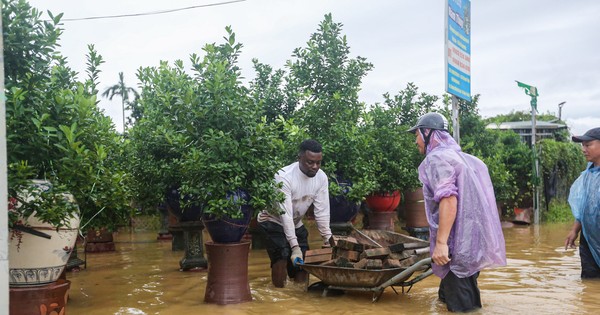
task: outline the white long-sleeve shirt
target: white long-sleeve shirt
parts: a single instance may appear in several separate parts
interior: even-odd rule
[[[329,239],[332,235],[330,228],[330,211],[328,187],[328,180],[326,174],[320,169],[314,177],[308,177],[300,170],[298,161],[279,170],[275,177],[275,181],[283,183],[281,190],[285,196],[285,201],[279,205],[285,212],[281,215],[274,215],[265,210],[261,211],[258,216],[257,221],[262,222],[268,221],[276,223],[282,226],[288,242],[291,247],[298,246],[295,230],[303,225],[302,219],[311,205],[314,204],[314,210],[315,220],[320,234],[324,241]]]

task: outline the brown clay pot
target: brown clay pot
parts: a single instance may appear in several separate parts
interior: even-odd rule
[[[397,213],[388,211],[386,212],[377,212],[369,211],[368,214],[369,224],[368,229],[373,230],[381,230],[394,231],[395,229],[394,219]]]
[[[252,300],[248,278],[248,258],[250,246],[250,242],[230,243],[223,243],[205,242],[208,259],[208,271],[206,288],[204,300],[207,303],[212,303],[221,305],[247,302]]]
[[[427,227],[429,226],[426,215],[425,206],[422,188],[418,188],[413,191],[404,193],[404,201],[403,208],[405,221],[407,227]]]
[[[101,228],[99,229],[88,229],[88,231],[86,237],[86,241],[92,243],[99,243],[112,242],[114,241],[112,232],[105,228]]]
[[[9,292],[10,298],[10,315],[22,315],[39,314],[43,315],[58,314],[66,314],[66,307],[68,295],[68,291],[70,287],[70,281],[64,279],[60,279],[53,283],[41,286],[17,287],[10,288]]]

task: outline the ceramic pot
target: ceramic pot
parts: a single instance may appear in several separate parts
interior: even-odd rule
[[[174,215],[177,219],[180,222],[197,221],[201,220],[203,210],[200,205],[192,205],[185,207],[186,208],[181,207],[181,203],[179,190],[176,186],[167,191],[165,201],[168,211]],[[189,200],[189,197],[184,197],[184,200]]]
[[[87,230],[86,236],[85,249],[86,252],[95,253],[116,251],[114,240],[113,233],[105,228],[92,228]]]
[[[248,259],[250,243],[246,242],[231,244],[219,244],[212,242],[207,242],[206,245],[208,260],[208,273],[204,300],[206,303],[221,304],[219,305],[240,303],[252,301],[252,297],[248,279]]]
[[[357,215],[360,207],[360,203],[356,203],[348,200],[344,195],[338,195],[340,196],[330,197],[330,223],[340,223],[352,221]]]
[[[240,208],[243,214],[242,218],[237,219],[226,216],[218,218],[210,214],[202,214],[202,220],[213,242],[227,244],[240,242],[247,230],[252,217],[253,209],[250,205],[241,205]],[[248,193],[240,189],[228,194],[227,198],[242,199],[247,203],[250,199]]]
[[[329,200],[330,204],[330,224],[345,223],[353,220],[357,216],[360,207],[360,203],[356,203],[348,200],[345,196],[349,191],[352,186],[352,182],[348,180],[344,179],[339,175],[335,176],[336,182],[342,189],[342,194],[335,196],[330,196]]]
[[[378,212],[389,212],[393,211],[397,208],[399,204],[401,199],[399,191],[395,191],[391,193],[377,193],[370,195],[366,197],[366,202],[371,211]]]
[[[15,288],[11,287],[9,291],[10,301],[10,315],[51,314],[66,314],[68,292],[71,283],[68,280],[60,279],[55,282],[48,284],[39,286],[21,287]]]
[[[368,215],[368,220],[369,224],[368,229],[373,230],[380,230],[395,231],[395,224],[394,222],[395,212],[391,211],[387,211],[379,212],[369,211],[367,215]]]
[[[402,206],[402,209],[404,213],[404,219],[407,227],[428,227],[429,225],[427,219],[424,200],[422,188],[418,188],[413,191],[404,193],[404,202]]]
[[[39,285],[49,284],[58,280],[66,265],[76,242],[80,220],[78,216],[71,219],[69,223],[69,227],[63,227],[58,230],[51,225],[40,221],[32,215],[24,221],[28,227],[34,230],[49,235],[50,239],[25,232],[21,232],[21,237],[14,236],[10,237],[9,244],[9,283],[11,287]]]

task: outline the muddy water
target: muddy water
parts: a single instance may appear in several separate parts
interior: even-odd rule
[[[303,286],[290,283],[283,289],[274,288],[270,282],[269,260],[264,250],[251,250],[249,260],[249,278],[253,302],[223,306],[207,304],[203,302],[207,277],[206,271],[180,272],[178,266],[184,252],[171,250],[170,241],[157,241],[155,232],[134,233],[123,231],[115,235],[117,251],[113,253],[87,254],[87,268],[77,272],[69,272],[66,277],[72,282],[67,309],[68,315],[147,314],[367,314],[447,314],[446,307],[437,300],[438,277],[432,276],[414,285],[410,292],[398,295],[390,288],[386,289],[378,302],[371,303],[371,293],[349,292],[340,296],[323,297],[318,293],[305,291]],[[579,276],[580,271],[579,258],[576,250],[565,251],[562,245],[570,224],[554,224],[535,227],[517,226],[504,229],[508,262],[507,267],[482,271],[479,281],[484,308],[475,314],[598,314],[600,310],[600,281],[582,281]],[[311,237],[319,234],[311,227]],[[318,245],[316,237],[311,243]],[[317,280],[311,276],[311,283]]]

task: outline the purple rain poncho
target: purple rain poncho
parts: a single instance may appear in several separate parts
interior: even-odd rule
[[[422,182],[427,219],[430,226],[430,250],[432,254],[435,247],[439,225],[439,203],[444,197],[457,196],[457,207],[456,218],[447,242],[452,260],[447,264],[442,266],[432,264],[432,271],[442,279],[450,270],[459,278],[469,277],[484,268],[502,266],[506,265],[505,243],[498,214],[493,188],[486,165],[476,157],[462,152],[460,147],[446,131],[433,130],[426,152],[425,158],[419,167],[419,177]],[[418,134],[422,137],[419,130]]]
[[[577,221],[581,223],[582,228],[582,232],[589,245],[590,250],[597,264],[600,265],[600,216],[600,166],[594,167],[590,161],[587,167],[576,180],[571,187],[568,201],[572,211],[573,215]]]

